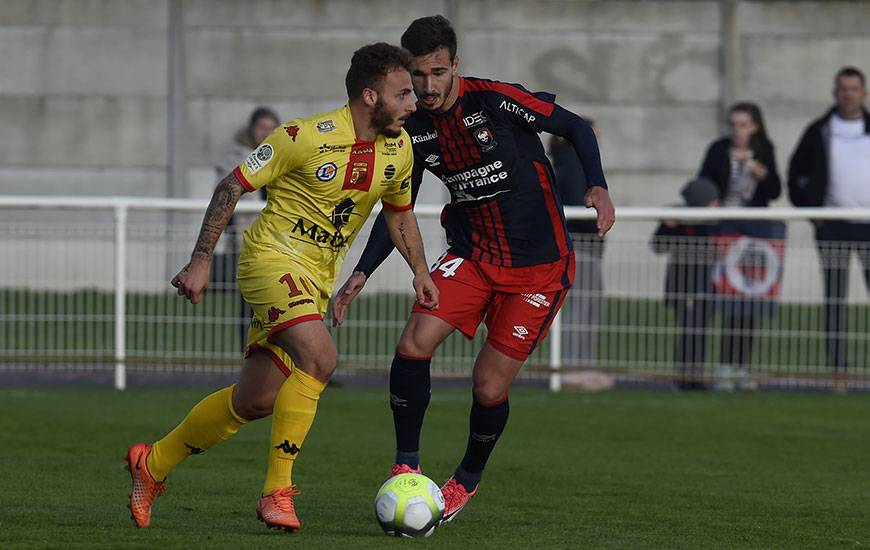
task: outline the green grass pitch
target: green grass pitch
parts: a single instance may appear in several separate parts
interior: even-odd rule
[[[734,395],[623,391],[595,394],[553,393],[521,387],[512,393],[509,426],[493,456],[480,491],[455,521],[422,542],[387,538],[381,533],[373,515],[373,499],[392,459],[392,423],[384,389],[329,388],[321,400],[316,422],[297,464],[295,480],[303,492],[296,503],[304,528],[293,536],[267,530],[255,519],[255,504],[265,471],[268,419],[244,427],[234,439],[186,461],[170,476],[168,493],[157,502],[151,529],[135,530],[125,506],[130,483],[120,458],[129,444],[138,440],[152,441],[174,425],[207,390],[0,389],[0,548],[392,548],[417,544],[429,548],[861,548],[870,547],[870,402],[866,395],[792,394],[765,393]],[[469,390],[435,388],[423,436],[423,470],[439,484],[450,474],[465,449]]]

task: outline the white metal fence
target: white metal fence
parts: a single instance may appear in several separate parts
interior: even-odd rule
[[[567,375],[591,369],[625,380],[675,380],[683,385],[729,383],[783,387],[870,387],[870,309],[858,260],[870,256],[864,246],[831,243],[825,254],[827,281],[808,220],[870,220],[870,211],[811,209],[720,209],[628,208],[619,210],[617,225],[601,247],[594,239],[577,238],[578,278],[549,336],[531,358],[524,376],[548,378],[553,389],[558,389]],[[247,319],[233,279],[232,243],[224,242],[216,259],[215,278],[203,303],[193,306],[176,297],[167,280],[187,261],[207,200],[0,197],[0,370],[36,370],[57,368],[114,369],[116,387],[125,387],[127,368],[197,371],[238,369]],[[395,253],[374,275],[341,328],[333,331],[344,368],[386,370],[411,305],[410,273]],[[745,239],[697,230],[715,220],[785,220],[785,237]],[[441,375],[466,374],[483,337],[483,328],[472,343],[453,335],[437,353],[433,366]],[[429,258],[434,259],[446,246],[437,221],[440,205],[417,206]],[[692,224],[691,235],[670,234],[653,239],[659,220],[670,219]],[[345,262],[343,278],[355,264],[368,234],[364,230]],[[566,208],[568,217],[590,217],[584,208]],[[242,202],[239,210],[256,212],[262,205]],[[671,287],[664,288],[670,272]]]

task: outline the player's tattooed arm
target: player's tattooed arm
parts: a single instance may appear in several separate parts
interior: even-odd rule
[[[235,175],[231,173],[218,184],[205,214],[198,238],[189,262],[170,282],[176,288],[179,296],[183,296],[195,304],[199,302],[204,291],[208,286],[212,255],[218,240],[233,214],[236,204],[244,190]]]
[[[439,296],[438,291],[429,275],[422,239],[416,217],[411,210],[395,211],[389,208],[383,210],[385,220],[390,232],[391,237],[396,247],[405,259],[414,274],[413,284],[419,304],[430,309],[437,309]]]
[[[192,254],[192,259],[210,261],[219,238],[229,222],[238,201],[244,189],[234,173],[230,173],[217,185],[205,214],[197,241]]]

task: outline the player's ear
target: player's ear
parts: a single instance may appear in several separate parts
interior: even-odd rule
[[[457,53],[454,57],[452,64],[452,75],[455,76],[457,75],[460,62],[460,57]]]
[[[363,103],[369,107],[374,107],[377,102],[378,96],[377,91],[371,88],[364,88],[361,95]]]

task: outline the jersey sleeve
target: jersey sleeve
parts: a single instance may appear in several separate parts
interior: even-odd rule
[[[233,172],[244,188],[250,192],[265,186],[279,177],[302,166],[311,153],[311,133],[304,130],[300,120],[295,120],[280,126],[275,130],[252,152],[245,159]]]
[[[473,91],[484,92],[489,112],[494,114],[497,118],[533,128],[536,132],[542,132],[541,122],[552,115],[555,105],[555,95],[547,92],[538,92],[532,93],[519,84],[479,79],[466,79],[466,89]]]
[[[403,155],[401,165],[398,169],[395,178],[395,183],[381,198],[383,205],[394,210],[400,211],[412,208],[411,194],[411,179],[413,167],[414,166],[410,143],[410,139],[406,134],[402,137],[406,143],[406,151]]]

